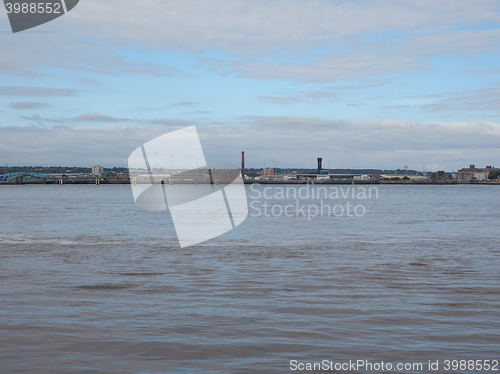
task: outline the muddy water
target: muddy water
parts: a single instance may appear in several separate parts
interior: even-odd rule
[[[500,360],[500,240],[499,235],[500,213],[494,204],[500,197],[498,186],[379,186],[377,198],[328,197],[327,203],[363,205],[364,215],[309,217],[299,214],[279,214],[281,207],[296,203],[293,196],[279,195],[276,188],[264,191],[264,186],[249,188],[250,217],[234,231],[197,246],[180,249],[168,213],[141,211],[134,206],[129,186],[4,186],[0,188],[0,372],[11,373],[291,373],[291,361],[302,363],[328,361],[368,360],[372,362],[421,363],[439,360],[442,373],[445,359]],[[308,205],[320,203],[317,196],[300,200]],[[276,214],[264,214],[262,207],[266,201]],[[370,372],[364,367],[351,372]],[[431,372],[422,370],[391,372]]]

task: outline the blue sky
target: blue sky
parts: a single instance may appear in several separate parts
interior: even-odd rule
[[[314,167],[316,157],[323,157],[331,168],[403,168],[456,170],[469,164],[500,166],[500,3],[496,1],[294,1],[182,1],[81,0],[78,6],[63,17],[27,31],[12,34],[5,11],[0,12],[0,165],[80,165],[126,166],[128,155],[141,143],[175,129],[196,124],[208,158],[216,162],[238,162],[240,150],[246,150],[248,167],[262,167],[264,163],[290,167]]]

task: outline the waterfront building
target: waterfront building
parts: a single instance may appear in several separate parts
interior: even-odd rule
[[[93,166],[92,169],[92,174],[100,174],[104,173],[104,167],[97,165],[99,166]]]
[[[458,171],[458,183],[468,183],[472,181],[487,180],[490,172],[494,170],[500,170],[487,165],[485,168],[477,168],[472,164],[467,168],[463,168]]]

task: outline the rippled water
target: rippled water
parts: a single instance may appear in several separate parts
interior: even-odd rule
[[[249,209],[252,216],[230,233],[197,246],[180,249],[167,213],[141,211],[134,206],[129,186],[1,186],[0,191],[0,373],[156,373],[163,372],[198,373],[290,373],[290,361],[311,362],[325,360],[340,361],[361,359],[391,362],[421,362],[450,359],[500,359],[500,239],[499,234],[500,212],[496,204],[500,197],[499,186],[466,185],[450,186],[378,186],[378,199],[352,201],[365,207],[366,214],[361,217],[306,217],[302,215],[255,217],[257,210]],[[274,197],[275,188],[268,203],[284,206],[295,201]],[[256,201],[262,186],[248,189],[249,202]],[[346,203],[342,196],[335,203]]]

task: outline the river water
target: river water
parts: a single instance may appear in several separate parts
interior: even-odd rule
[[[377,371],[381,372],[475,372],[479,370],[445,370],[445,360],[500,360],[500,211],[496,203],[500,200],[500,187],[479,185],[381,185],[368,193],[352,186],[328,187],[328,194],[292,196],[291,189],[306,188],[281,186],[247,186],[250,217],[233,231],[198,245],[180,249],[169,213],[145,211],[135,207],[129,185],[77,186],[29,185],[0,187],[0,373],[289,373],[323,360],[339,363],[362,359],[373,363],[439,363],[439,371],[428,369]],[[334,214],[320,216],[313,214],[321,202],[337,207]],[[348,202],[357,207],[356,214],[338,214]],[[373,370],[359,367],[340,372],[367,373]],[[320,187],[308,186],[308,194]]]

